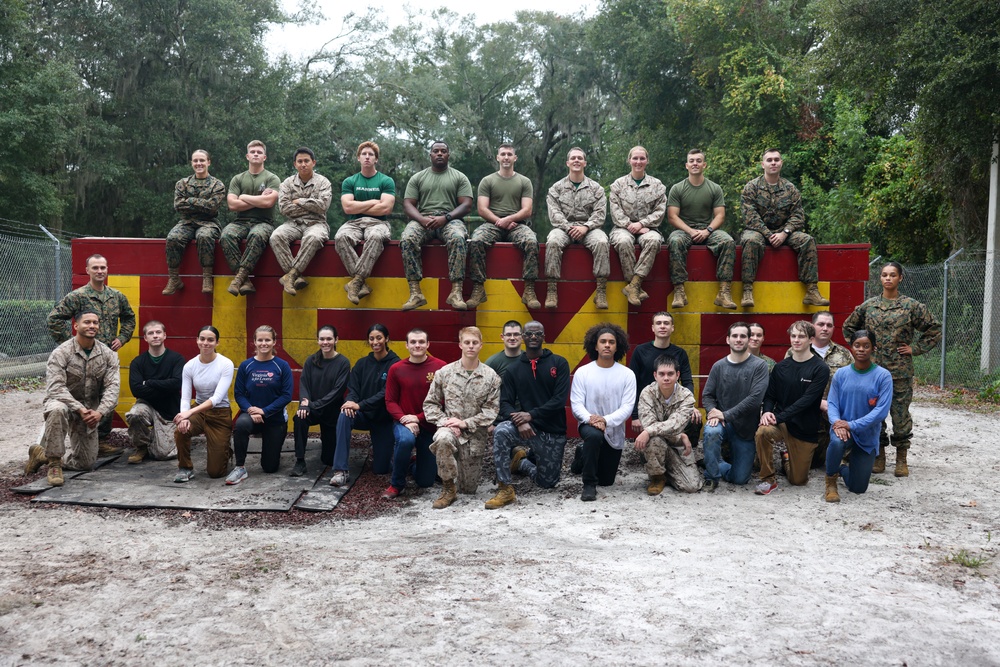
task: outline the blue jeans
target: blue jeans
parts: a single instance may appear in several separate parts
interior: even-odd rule
[[[750,479],[756,451],[754,440],[741,438],[729,424],[724,423],[714,426],[705,425],[703,435],[703,444],[705,460],[705,477],[708,481],[722,479],[728,482],[741,485],[746,484]],[[733,462],[729,464],[722,460],[721,447],[724,440],[730,443]]]
[[[393,433],[393,422],[389,420],[372,420],[365,416],[362,412],[358,411],[353,418],[341,413],[336,423],[336,445],[333,461],[334,470],[349,470],[348,464],[352,430],[368,430],[371,436],[372,456],[372,473],[382,475],[391,472],[392,451],[394,446]]]
[[[877,452],[867,452],[859,447],[850,439],[846,442],[837,437],[831,430],[826,459],[826,472],[827,476],[835,475],[839,472],[848,490],[857,494],[862,494],[867,490]],[[845,450],[848,451],[849,465],[841,465]]]
[[[414,436],[409,429],[401,424],[397,423],[393,426],[395,441],[391,479],[390,483],[394,488],[402,490],[406,485],[406,478],[410,468],[410,460],[414,447],[416,448],[416,465],[413,474],[414,480],[419,487],[426,488],[434,484],[437,470],[436,459],[429,449],[433,436],[433,432],[420,431],[418,436]]]

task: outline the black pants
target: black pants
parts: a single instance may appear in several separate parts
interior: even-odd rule
[[[233,439],[236,466],[241,467],[245,465],[250,435],[255,434],[262,434],[261,468],[266,473],[272,473],[278,470],[280,463],[280,456],[287,430],[287,424],[282,413],[278,413],[270,417],[266,417],[262,423],[255,423],[248,413],[240,413],[235,422],[233,432]]]
[[[336,442],[336,431],[340,410],[338,406],[330,405],[326,409],[318,411],[311,410],[305,419],[301,419],[297,415],[293,418],[294,428],[295,455],[297,460],[304,460],[310,425],[318,424],[320,428],[321,444],[321,462],[325,465],[332,465],[334,460],[334,454]]]
[[[622,454],[622,450],[615,449],[606,442],[604,432],[588,424],[581,424],[578,429],[583,441],[582,459],[583,461],[582,478],[584,484],[596,484],[600,486],[609,486],[614,483]]]

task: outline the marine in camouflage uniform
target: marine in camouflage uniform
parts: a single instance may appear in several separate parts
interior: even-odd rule
[[[893,380],[893,394],[890,410],[893,431],[890,443],[900,451],[910,448],[912,433],[912,420],[908,409],[912,401],[914,372],[913,357],[926,353],[938,345],[941,339],[941,325],[925,305],[910,297],[902,295],[895,299],[887,299],[880,295],[866,300],[856,308],[843,324],[843,335],[848,340],[858,330],[865,329],[875,337],[874,362],[891,373]],[[879,456],[884,460],[884,449],[890,442],[884,422],[881,427]],[[912,355],[899,354],[898,348],[903,345],[911,345]]]
[[[67,341],[71,336],[71,322],[77,314],[90,309],[99,315],[99,331],[96,339],[112,348],[116,338],[122,346],[131,340],[136,324],[135,314],[124,294],[102,283],[102,290],[94,289],[93,281],[65,295],[48,315],[47,323],[51,336],[56,343]]]
[[[614,181],[610,189],[610,211],[614,227],[610,234],[610,243],[617,251],[621,264],[624,279],[630,283],[622,291],[628,298],[631,305],[638,306],[649,296],[641,288],[642,281],[646,278],[663,243],[663,237],[659,230],[666,211],[666,189],[662,182],[646,173],[638,184],[631,173]],[[641,249],[637,262],[634,245],[637,241]]]
[[[309,148],[299,148],[294,157],[295,166],[298,172],[283,181],[279,190],[278,206],[281,213],[287,218],[286,222],[275,229],[271,236],[270,245],[280,266],[285,273],[279,280],[285,292],[294,296],[309,283],[301,276],[313,258],[329,239],[329,225],[327,221],[327,212],[332,200],[332,184],[327,178],[313,171],[316,161],[314,153]],[[300,240],[298,255],[292,256],[291,245],[294,240]]]
[[[684,433],[696,404],[693,393],[678,383],[674,385],[673,394],[667,400],[663,397],[656,382],[652,382],[641,391],[638,401],[639,420],[650,437],[645,450],[646,470],[651,479],[660,476],[665,476],[668,483],[676,490],[687,493],[696,493],[704,486],[704,479],[697,466],[694,453],[683,455],[684,446],[681,437]]]
[[[437,459],[438,476],[445,482],[457,483],[458,490],[471,495],[476,492],[481,474],[483,458],[488,440],[488,428],[498,416],[501,383],[499,375],[490,367],[480,362],[474,370],[464,370],[462,361],[458,360],[447,365],[436,372],[423,405],[424,415],[428,422],[437,426],[430,449]],[[442,425],[448,417],[463,420],[466,425],[457,436],[451,428]]]

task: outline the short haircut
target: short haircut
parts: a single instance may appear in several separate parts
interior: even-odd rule
[[[603,334],[610,333],[616,338],[616,349],[614,357],[615,362],[619,361],[626,356],[629,348],[628,338],[626,333],[623,328],[616,324],[608,322],[604,322],[593,326],[587,331],[584,337],[583,346],[591,360],[596,360],[598,357],[597,346],[598,340]]]
[[[78,322],[86,315],[93,315],[100,319],[100,314],[96,311],[92,309],[86,308],[74,314],[74,321]]]
[[[142,334],[145,335],[150,327],[155,326],[159,326],[165,333],[166,331],[165,325],[160,321],[156,320],[150,320],[143,326],[142,330]]]
[[[668,317],[673,324],[674,322],[674,316],[670,312],[666,311],[659,311],[653,315],[652,320],[654,321],[660,317]]]
[[[366,141],[361,143],[358,147],[356,151],[356,157],[360,157],[360,155],[363,149],[367,148],[371,149],[374,153],[377,161],[380,156],[380,150],[378,144],[373,141]]]
[[[883,264],[882,269],[883,271],[887,267],[891,266],[891,267],[895,267],[901,278],[904,274],[903,266],[899,263],[894,261],[890,261]]]
[[[266,155],[267,151],[266,145],[262,141],[258,140],[253,140],[247,144],[247,149],[248,153],[252,147],[260,147]]]
[[[481,343],[483,339],[481,330],[475,326],[467,326],[462,328],[459,332],[458,339],[460,343],[466,335],[471,335],[476,337]]]
[[[308,147],[304,146],[297,148],[293,156],[293,161],[297,159],[298,155],[302,154],[306,154],[310,157],[312,161],[316,161],[315,153]]]
[[[91,260],[98,259],[105,259],[106,262],[106,257],[98,253],[96,253],[91,255],[86,259],[85,263],[85,267],[90,267]]]
[[[337,331],[335,327],[331,325],[324,325],[319,327],[317,331],[317,338],[321,332],[325,330],[329,330],[332,334],[335,339],[339,337]]]
[[[272,326],[264,324],[266,325],[261,325],[256,328],[254,334],[254,338],[256,338],[257,334],[264,332],[270,333],[273,341],[277,339],[275,330]]]
[[[586,153],[582,148],[578,146],[574,146],[568,150],[567,155],[567,161],[573,152],[579,152],[583,154],[584,160],[587,157]]]
[[[450,147],[447,142],[446,142],[442,140],[436,140],[431,143],[430,149],[433,150],[434,146],[439,145],[444,145],[446,149],[450,151]]]
[[[420,328],[413,328],[408,331],[405,337],[405,341],[409,342],[409,337],[414,334],[424,334],[424,337],[428,335],[426,331]]]
[[[516,154],[516,150],[513,144],[509,142],[504,142],[499,145],[497,149],[498,154],[501,149],[507,148]]]
[[[764,336],[766,334],[765,328],[757,322],[752,322],[747,325],[749,334],[752,328],[759,328]]]
[[[200,153],[204,154],[209,162],[211,161],[211,157],[210,153],[206,150],[202,149],[195,149],[191,154],[192,159],[195,154]]]
[[[523,328],[520,322],[516,320],[509,320],[502,325],[502,331],[509,327],[516,327],[520,330],[524,329]]]
[[[640,145],[636,145],[630,149],[627,158],[627,163],[630,159],[635,151],[639,150],[643,151],[648,160],[649,154],[648,150],[644,147]]]
[[[854,332],[850,337],[848,342],[851,346],[856,341],[861,338],[866,338],[870,341],[873,348],[877,347],[875,338],[868,330],[864,329],[859,329]]]
[[[679,364],[677,359],[672,354],[661,354],[656,359],[654,363],[654,373],[662,367],[671,367],[679,371]]]
[[[786,332],[790,334],[794,331],[798,331],[805,334],[810,339],[815,336],[815,328],[811,322],[804,320],[799,320],[792,323]]]
[[[691,148],[693,149],[689,150],[687,154],[688,156],[700,154],[703,156],[705,155],[703,151],[699,148]]]
[[[823,310],[825,311],[820,311],[813,314],[811,320],[814,325],[820,316],[826,315],[831,317],[831,319],[834,319],[833,314],[829,311]]]
[[[776,148],[767,148],[762,152],[761,156],[761,160],[763,160],[768,153],[776,152],[777,153],[781,154],[781,153],[780,149]]]
[[[216,341],[219,341],[221,337],[218,329],[211,325],[205,325],[199,329],[198,333],[200,334],[205,331],[209,331],[215,335]]]
[[[739,321],[730,325],[727,331],[727,337],[732,334],[732,331],[736,328],[742,327],[747,329],[748,337],[749,335],[751,326],[760,326],[758,325],[752,325],[747,323],[743,321]],[[759,328],[763,330],[763,326]]]
[[[388,340],[390,337],[388,328],[383,324],[379,323],[375,323],[370,325],[366,333],[366,337],[370,335],[373,331],[377,331],[383,334],[384,337]]]

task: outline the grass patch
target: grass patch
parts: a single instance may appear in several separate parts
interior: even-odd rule
[[[968,568],[973,569],[977,569],[988,563],[990,559],[982,554],[974,554],[965,549],[962,549],[949,555],[948,562]]]
[[[872,476],[870,479],[870,484],[885,486],[891,486],[892,484],[890,481],[881,477]]]
[[[33,391],[45,388],[45,376],[39,377],[17,377],[0,379],[0,392],[19,391]]]

